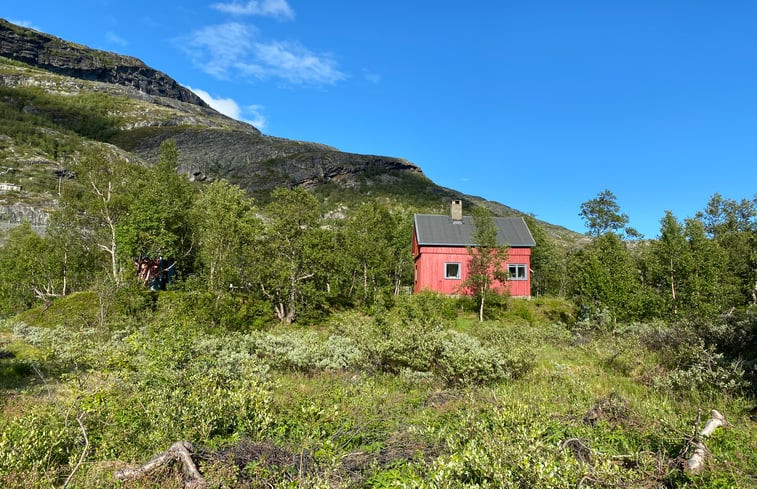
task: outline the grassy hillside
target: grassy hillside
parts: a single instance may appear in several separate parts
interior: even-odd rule
[[[199,469],[212,487],[534,487],[754,487],[757,447],[753,398],[746,398],[735,372],[717,366],[707,352],[684,342],[681,330],[661,324],[631,326],[611,334],[574,327],[572,305],[556,299],[513,300],[490,321],[480,324],[459,310],[458,300],[425,295],[398,299],[396,307],[372,316],[344,312],[313,328],[223,331],[203,320],[204,297],[177,293],[123,295],[116,301],[94,292],[72,296],[5,322],[0,337],[0,371],[3,375],[0,432],[0,486],[13,487],[60,485],[68,476],[76,487],[112,487],[114,470],[143,463],[179,439],[193,442]],[[719,409],[730,423],[706,441],[711,456],[703,473],[684,473],[681,462],[691,455],[691,435],[709,416],[710,409]],[[177,467],[161,470],[127,487],[183,487]]]

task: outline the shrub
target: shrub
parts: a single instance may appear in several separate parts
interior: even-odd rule
[[[444,437],[448,447],[448,454],[435,459],[428,476],[429,484],[423,487],[448,488],[472,488],[487,487],[510,488],[574,488],[584,469],[569,451],[564,450],[550,432],[554,423],[532,406],[516,404],[501,406],[495,411],[489,409],[467,414],[459,426],[449,426],[438,435]]]
[[[706,348],[702,339],[698,339],[686,348],[685,362],[681,364],[660,378],[654,380],[655,385],[662,388],[670,388],[678,390],[686,390],[717,391],[733,394],[741,392],[747,384],[744,378],[745,373],[739,362],[729,362],[725,360],[723,354],[717,353],[712,346]]]
[[[78,446],[80,442],[81,434],[76,423],[67,422],[63,415],[50,406],[44,406],[34,409],[28,414],[13,420],[0,423],[0,476],[17,471],[28,471],[43,472],[61,465],[65,465],[72,459],[80,454],[81,450]]]
[[[299,371],[322,370],[339,370],[355,368],[362,364],[363,356],[362,351],[357,347],[352,339],[343,336],[331,335],[324,341],[313,331],[301,331],[296,333],[272,334],[266,334],[254,340],[254,350],[258,356],[274,367]]]
[[[445,323],[438,315],[435,322],[417,315],[411,305],[409,313],[399,313],[400,317],[404,315],[404,322],[395,315],[374,320],[352,314],[339,316],[332,325],[332,331],[337,331],[352,338],[362,352],[366,365],[374,370],[416,376],[425,373],[431,374],[449,384],[481,384],[508,378],[518,377],[530,369],[533,363],[533,356],[528,350],[521,348],[506,349],[499,346],[486,346],[478,339],[468,334],[444,329]]]
[[[270,391],[266,383],[254,377],[237,378],[220,369],[208,369],[201,365],[190,369],[179,371],[170,370],[156,371],[148,376],[143,372],[112,378],[110,383],[100,389],[86,393],[81,402],[83,409],[88,413],[87,422],[91,442],[95,450],[93,455],[98,458],[131,458],[144,453],[153,453],[164,449],[176,440],[202,440],[207,444],[240,432],[256,436],[265,431],[272,420]]]
[[[265,326],[272,316],[271,305],[267,302],[259,300],[247,294],[239,293],[216,294],[209,292],[168,291],[157,294],[157,300],[154,315],[151,321],[156,324],[163,324],[181,322],[187,324],[191,323],[206,328],[215,328],[227,331],[246,331],[260,329]]]
[[[438,355],[432,365],[434,372],[449,384],[468,384],[472,383],[479,384],[500,380],[506,377],[508,373],[506,359],[497,351],[491,348],[483,347],[477,339],[466,334],[448,330],[441,339]]]
[[[648,350],[657,353],[663,371],[651,379],[651,383],[657,387],[680,390],[720,391],[733,394],[740,392],[747,386],[744,369],[739,359],[727,359],[722,353],[718,352],[714,344],[708,345],[694,327],[680,324],[668,325],[664,323],[652,323],[650,324],[636,324],[621,333],[636,335],[640,344]]]
[[[456,301],[440,294],[425,291],[417,294],[396,296],[393,307],[386,313],[378,318],[387,322],[400,323],[428,328],[440,327],[457,318]]]

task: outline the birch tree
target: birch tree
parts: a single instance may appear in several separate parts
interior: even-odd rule
[[[616,197],[610,190],[606,189],[599,193],[596,198],[587,201],[581,204],[579,216],[583,218],[588,229],[586,234],[598,237],[608,232],[620,230],[627,224],[629,219],[627,215],[620,212],[620,208],[616,201]]]
[[[322,270],[319,262],[312,259],[313,246],[319,236],[320,215],[316,198],[304,189],[280,189],[272,191],[272,201],[266,208],[267,219],[261,248],[263,253],[259,267],[259,282],[263,293],[273,304],[276,317],[282,322],[291,323],[295,320],[301,308],[311,304],[318,289],[311,283]]]
[[[193,248],[193,240],[189,216],[193,198],[193,191],[190,183],[186,177],[176,172],[178,155],[174,140],[166,140],[161,145],[159,160],[154,167],[135,171],[129,186],[130,200],[128,211],[122,216],[116,227],[116,237],[124,258],[134,261],[144,258],[155,259],[161,257],[174,261],[187,256]]]
[[[192,213],[197,233],[198,256],[202,273],[205,278],[208,289],[215,292],[222,292],[231,288],[246,287],[254,280],[254,261],[260,254],[256,243],[262,231],[262,221],[255,215],[256,210],[253,199],[249,198],[244,190],[225,181],[221,180],[212,183],[205,188],[194,204]]]
[[[63,186],[61,198],[62,207],[75,222],[77,226],[93,245],[105,255],[107,273],[111,281],[118,286],[121,282],[121,253],[117,237],[117,225],[127,214],[133,198],[131,185],[137,178],[139,167],[124,160],[117,153],[99,150],[88,153],[71,166],[75,178]]]
[[[671,211],[667,211],[661,221],[660,236],[652,245],[652,252],[655,262],[652,267],[653,281],[658,291],[664,299],[669,313],[673,318],[679,315],[681,307],[683,285],[689,277],[692,264],[690,251],[686,239],[684,226],[674,217]]]
[[[475,246],[467,248],[471,258],[468,265],[468,274],[466,280],[462,283],[462,288],[473,296],[478,304],[478,311],[479,321],[483,323],[485,306],[492,296],[499,294],[493,287],[496,281],[504,283],[507,278],[505,267],[508,256],[508,247],[497,245],[497,236],[498,230],[490,213],[486,208],[476,207],[473,212],[474,232],[472,236]]]

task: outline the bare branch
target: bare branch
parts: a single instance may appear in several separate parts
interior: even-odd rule
[[[136,468],[127,468],[115,472],[114,477],[119,480],[126,481],[136,479],[148,474],[156,469],[173,461],[178,461],[181,465],[184,478],[185,489],[197,489],[206,488],[207,484],[205,480],[198,470],[191,456],[193,448],[190,442],[184,441],[180,441],[175,443],[166,451],[154,457],[140,467]]]
[[[719,427],[728,425],[724,416],[716,410],[711,410],[711,417],[699,433],[697,438],[690,443],[694,447],[694,451],[690,458],[685,461],[684,467],[685,471],[695,473],[701,471],[704,466],[704,462],[707,456],[710,452],[705,445],[703,440],[710,436]]]
[[[78,462],[72,471],[67,478],[62,487],[64,489],[66,488],[81,465],[86,455],[89,448],[89,442],[86,430],[84,426],[82,421],[87,412],[82,411],[77,418],[77,422],[84,438],[85,444]]]

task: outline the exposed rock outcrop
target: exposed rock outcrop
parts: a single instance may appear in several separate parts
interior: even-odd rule
[[[48,224],[50,217],[48,213],[37,207],[27,204],[19,203],[15,203],[10,205],[6,205],[0,204],[0,222],[10,225],[15,225],[25,221],[29,222],[32,226],[43,227]]]
[[[332,181],[346,183],[363,175],[403,171],[421,174],[420,168],[406,160],[383,156],[364,155],[341,152],[331,147],[320,144],[295,141],[262,135],[248,131],[196,128],[177,128],[172,131],[162,131],[146,137],[136,138],[138,143],[128,149],[148,161],[155,161],[158,157],[160,144],[164,139],[171,138],[176,142],[182,171],[198,180],[222,178],[249,190],[267,189],[283,185],[313,187]]]
[[[151,68],[136,58],[94,49],[65,41],[57,37],[18,26],[0,18],[0,55],[12,59],[56,73],[82,79],[129,86],[148,94],[171,98],[205,107],[208,107],[197,95],[180,85],[166,74]]]

